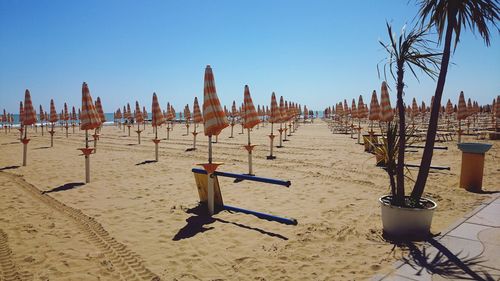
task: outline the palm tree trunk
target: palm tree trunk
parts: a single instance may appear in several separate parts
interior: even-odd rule
[[[426,142],[421,162],[419,171],[411,197],[415,200],[419,200],[423,193],[429,173],[433,154],[433,150],[437,129],[440,108],[442,96],[445,84],[451,51],[451,45],[453,30],[455,24],[456,10],[453,10],[448,16],[447,28],[445,37],[443,54],[441,63],[440,70],[434,97],[434,101],[431,112],[427,134]]]
[[[394,198],[395,202],[400,205],[404,205],[404,198],[405,194],[404,185],[404,176],[405,142],[406,137],[405,134],[405,107],[403,101],[403,90],[404,84],[403,80],[404,76],[404,67],[403,62],[399,62],[397,74],[398,78],[397,83],[397,108],[399,115],[399,127],[398,160],[396,168],[396,173],[397,187],[396,198]]]

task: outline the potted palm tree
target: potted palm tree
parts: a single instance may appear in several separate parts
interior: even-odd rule
[[[440,54],[433,51],[428,45],[433,42],[428,39],[427,28],[415,27],[407,33],[404,28],[398,38],[394,36],[391,25],[387,24],[387,30],[390,40],[388,44],[380,42],[388,56],[384,68],[384,77],[386,81],[388,71],[396,83],[397,97],[396,109],[398,114],[397,120],[387,122],[387,127],[383,136],[382,146],[377,149],[377,153],[382,156],[389,178],[391,193],[380,198],[384,233],[390,236],[421,237],[429,233],[434,210],[437,204],[430,199],[420,197],[416,199],[405,195],[405,180],[407,171],[404,166],[406,146],[413,132],[406,126],[405,115],[404,90],[405,86],[404,79],[405,71],[409,69],[418,81],[417,70],[434,79],[437,75]],[[385,81],[382,86],[384,92],[386,86]]]

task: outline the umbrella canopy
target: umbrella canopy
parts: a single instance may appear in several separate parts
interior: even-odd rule
[[[495,111],[495,116],[496,118],[500,118],[500,96],[497,96],[495,106],[494,105]]]
[[[146,110],[145,106],[143,106],[143,111],[142,112],[144,121],[145,120],[149,119],[148,118],[148,114]]]
[[[121,119],[122,117],[121,109],[119,108],[118,108],[116,113],[116,117],[117,119]]]
[[[106,119],[103,110],[101,101],[100,97],[97,97],[96,101],[95,106],[100,118],[102,124],[103,123],[107,120]]]
[[[353,118],[357,118],[357,110],[355,100],[356,99],[352,99],[351,112],[351,117]]]
[[[129,103],[127,103],[125,118],[130,119],[128,120],[132,119],[131,108]]]
[[[191,119],[191,113],[189,107],[189,106],[187,103],[184,110],[184,116],[186,120],[187,121]]]
[[[72,114],[71,119],[73,120],[77,120],[77,116],[75,107],[73,105],[72,110]]]
[[[419,112],[419,108],[417,102],[415,98],[413,98],[411,112],[412,116],[417,116]]]
[[[22,100],[20,103],[19,117],[19,121],[21,125],[25,125],[23,124],[25,116],[24,115],[24,106]]]
[[[280,109],[277,104],[275,93],[273,91],[271,98],[271,107],[269,119],[268,121],[271,123],[278,123],[282,120],[281,115]]]
[[[94,104],[87,84],[84,82],[82,86],[82,102],[80,120],[81,120],[80,127],[83,130],[91,130],[97,128],[101,125],[101,120],[96,109]]]
[[[238,116],[238,112],[235,101],[233,100],[232,108],[231,112],[231,116],[234,117]]]
[[[50,119],[49,121],[53,123],[57,122],[58,120],[58,115],[56,110],[55,107],[53,99],[51,99],[50,104]]]
[[[156,93],[153,93],[152,104],[152,126],[154,127],[161,126],[164,122],[162,111],[158,102],[157,96]]]
[[[474,113],[474,109],[470,98],[468,98],[467,107],[467,116],[472,116]]]
[[[280,114],[281,117],[280,120],[281,123],[286,122],[288,118],[286,109],[285,104],[285,102],[282,95],[280,98],[280,102],[279,106]]]
[[[33,107],[29,90],[26,90],[25,92],[24,109],[24,113],[23,111],[24,116],[22,125],[33,125],[36,121],[36,114]]]
[[[3,122],[8,122],[9,121],[8,118],[7,114],[5,109],[3,109]]]
[[[69,120],[68,108],[66,103],[64,103],[63,119],[64,120],[66,121]]]
[[[260,120],[253,104],[248,85],[245,85],[244,90],[244,122],[243,127],[247,129],[252,128],[260,123]]]
[[[43,110],[42,105],[39,105],[39,114],[40,118],[39,116],[40,121],[44,121],[45,119],[44,111]]]
[[[461,91],[459,98],[458,106],[457,119],[458,120],[462,120],[467,118],[468,114],[467,110],[467,106],[465,100],[463,91]]]
[[[449,115],[453,114],[453,105],[450,99],[448,99],[446,106],[446,107],[445,111],[447,115]]]
[[[166,119],[168,121],[170,121],[174,119],[174,115],[172,113],[172,108],[169,102],[167,104]]]
[[[144,121],[143,115],[139,105],[138,101],[136,101],[135,114],[135,118],[137,123],[140,124],[138,123],[143,123]]]
[[[202,123],[203,121],[203,116],[202,116],[198,101],[197,97],[194,98],[193,111],[193,119],[194,123]]]
[[[205,70],[204,83],[204,97],[203,108],[204,130],[204,134],[207,136],[217,135],[225,128],[230,125],[229,124],[220,104],[216,91],[214,76],[211,67],[208,65]]]
[[[383,121],[388,122],[392,121],[394,117],[394,113],[391,107],[390,101],[389,94],[386,82],[382,82],[381,91],[381,116],[380,120]]]
[[[367,116],[367,111],[365,110],[365,106],[362,95],[360,95],[358,101],[358,108],[357,117],[361,119],[366,118]]]

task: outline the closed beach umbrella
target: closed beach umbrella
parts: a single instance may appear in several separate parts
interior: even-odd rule
[[[27,145],[29,141],[27,137],[27,127],[36,123],[36,114],[33,107],[29,90],[26,90],[25,93],[24,105],[23,114],[23,121],[21,125],[22,126],[24,126],[24,138],[22,139],[23,147],[23,166],[26,166],[27,158]]]
[[[192,133],[193,135],[193,148],[189,149],[187,151],[196,150],[196,137],[198,133],[197,130],[197,124],[199,123],[203,123],[203,116],[202,116],[198,101],[197,97],[194,98],[193,109],[193,115],[194,129]]]
[[[74,106],[72,106],[72,111],[71,118],[72,122],[73,134],[75,133],[75,125],[77,118],[76,110]]]
[[[80,149],[85,156],[86,183],[90,183],[90,155],[93,149],[88,147],[88,130],[92,130],[98,128],[101,124],[101,119],[96,109],[89,91],[88,85],[84,82],[82,86],[82,102],[80,120],[80,128],[85,131],[85,148]]]
[[[155,160],[158,161],[158,144],[160,141],[157,136],[158,128],[160,126],[164,123],[164,117],[158,101],[156,93],[153,93],[152,102],[152,119],[151,124],[154,130],[155,134],[155,139],[152,140],[155,144]]]
[[[19,119],[21,135],[21,139],[22,139],[22,135],[24,120],[24,106],[22,101],[20,102]]]
[[[189,135],[189,122],[191,118],[191,113],[189,107],[189,106],[187,103],[184,109],[184,116],[186,124],[186,135]]]
[[[244,90],[244,107],[245,105],[244,114],[244,123],[243,127],[247,129],[248,143],[245,147],[248,152],[249,164],[249,175],[253,175],[252,168],[252,152],[254,145],[251,145],[250,133],[252,128],[260,123],[260,120],[253,104],[248,85],[245,85]]]
[[[418,115],[419,111],[418,105],[416,100],[417,99],[413,98],[411,112],[412,120],[413,122],[413,118]]]
[[[135,120],[137,124],[137,131],[136,131],[138,135],[138,144],[142,143],[141,142],[141,140],[140,135],[142,131],[140,129],[140,124],[144,122],[143,114],[140,108],[138,101],[136,101],[135,108]]]
[[[211,67],[208,65],[205,70],[204,81],[204,96],[203,109],[204,129],[204,133],[208,138],[208,163],[202,165],[207,172],[208,198],[208,205],[209,213],[213,214],[215,210],[214,203],[214,183],[212,175],[220,164],[218,163],[213,163],[212,158],[212,136],[220,134],[221,131],[229,125],[221,106],[216,91],[214,76]]]
[[[381,91],[381,121],[388,122],[392,121],[394,117],[394,113],[391,107],[390,101],[389,94],[386,82],[382,82]]]
[[[468,115],[466,102],[465,101],[464,94],[462,90],[459,97],[459,99],[457,113],[457,118],[459,126],[458,133],[458,141],[460,144],[461,140],[461,136],[462,132],[461,127],[461,120],[466,119]]]
[[[102,105],[100,97],[97,97],[96,102],[96,109],[99,115],[101,122],[101,127],[103,123],[107,121],[106,120]]]

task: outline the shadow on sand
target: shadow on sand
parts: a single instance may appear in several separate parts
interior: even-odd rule
[[[208,215],[207,208],[206,204],[200,203],[199,205],[186,211],[186,212],[194,215],[186,219],[187,224],[173,237],[172,241],[177,241],[193,237],[198,234],[213,229],[213,227],[207,227],[205,226],[215,222],[219,222],[236,226],[249,230],[252,230],[268,236],[275,237],[284,240],[288,240],[288,238],[279,234],[274,233],[263,230],[258,228],[252,227],[239,223],[227,221],[222,219],[213,217]]]
[[[21,166],[5,166],[7,167],[0,168],[0,171],[8,170],[12,169],[16,169],[20,167]]]
[[[47,191],[43,191],[42,194],[50,193],[55,192],[65,191],[68,190],[81,186],[86,185],[82,182],[72,182],[74,183],[69,183],[59,186]]]
[[[153,163],[155,163],[158,161],[154,160],[145,160],[145,161],[135,164],[136,166],[141,165]]]
[[[45,146],[43,147],[41,147],[33,148],[37,150],[42,149],[48,149],[51,147]]]

